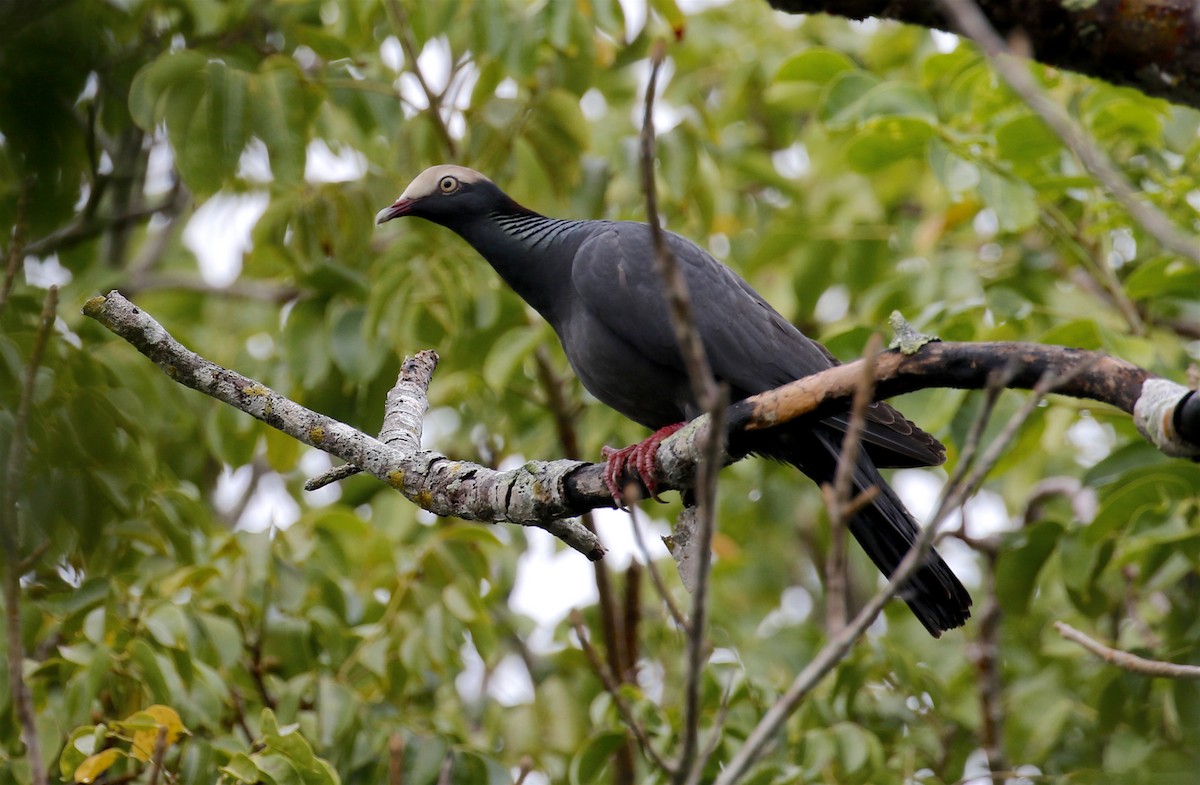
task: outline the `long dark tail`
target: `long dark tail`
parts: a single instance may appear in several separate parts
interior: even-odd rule
[[[882,573],[890,577],[917,538],[920,529],[894,491],[884,480],[869,458],[860,454],[852,479],[857,493],[875,485],[879,490],[872,503],[859,511],[849,523],[851,533]],[[922,565],[900,591],[900,596],[935,639],[944,631],[962,626],[970,615],[971,597],[937,552],[931,549]],[[766,453],[795,465],[817,482],[832,482],[843,435],[818,428],[785,435]]]

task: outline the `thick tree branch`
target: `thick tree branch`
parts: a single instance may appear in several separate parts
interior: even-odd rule
[[[419,506],[435,514],[495,523],[506,522],[540,526],[594,560],[604,555],[600,542],[576,522],[567,520],[583,511],[573,503],[565,488],[566,479],[583,464],[573,461],[531,462],[518,469],[502,472],[448,458],[436,452],[417,449],[419,438],[401,437],[401,450],[333,419],[307,409],[251,379],[216,365],[184,347],[150,316],[116,292],[92,299],[84,306],[84,313],[119,335],[161,367],[174,380],[239,409],[301,441],[355,465],[396,489]],[[405,363],[400,382],[420,390],[420,401],[409,408],[424,408],[424,394],[437,357],[428,351]]]
[[[1147,94],[1200,109],[1200,8],[1191,0],[1065,2],[1061,0],[979,0],[979,6],[994,28],[1005,38],[1018,34],[1027,41],[1033,57],[1043,63],[1139,90]],[[825,13],[856,19],[879,17],[941,30],[954,29],[939,4],[922,0],[767,0],[772,7],[792,14]]]
[[[404,451],[305,408],[250,379],[209,362],[176,342],[158,322],[117,293],[90,300],[83,310],[158,364],[172,379],[246,412],[303,442],[350,462],[397,489],[419,506],[438,515],[482,521],[542,526],[594,560],[604,553],[598,541],[580,525],[561,521],[595,508],[615,506],[603,479],[604,465],[568,460],[529,463],[516,470],[500,472],[424,450]],[[1134,415],[1140,430],[1156,447],[1173,456],[1200,457],[1200,396],[1134,365],[1096,352],[1026,343],[933,343],[909,354],[896,350],[883,351],[875,361],[875,401],[929,387],[983,389],[994,375],[1003,372],[1005,387],[1032,389],[1048,371],[1060,380],[1053,392],[1107,403]],[[740,457],[745,431],[768,428],[802,417],[819,419],[848,410],[862,375],[862,360],[833,368],[728,406],[728,447],[724,462]],[[663,489],[691,489],[709,420],[701,416],[661,443],[657,456]],[[424,353],[406,364],[404,372],[422,393],[428,383],[434,355]]]

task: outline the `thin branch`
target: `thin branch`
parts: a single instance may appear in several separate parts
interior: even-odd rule
[[[456,146],[441,111],[442,107],[442,96],[432,89],[418,64],[418,55],[412,35],[412,30],[407,13],[400,0],[388,0],[387,5],[394,19],[397,35],[409,65],[409,69],[416,79],[427,100],[429,112],[433,119],[436,130],[446,148],[447,152],[452,159],[457,156]]]
[[[982,723],[981,738],[989,770],[993,773],[1009,769],[1004,750],[1004,729],[1005,721],[1003,695],[1003,682],[1000,670],[1000,645],[999,638],[1002,613],[996,590],[996,569],[998,552],[992,551],[985,554],[987,564],[984,575],[983,598],[977,624],[978,637],[968,651],[968,655],[973,661],[979,673],[978,686]]]
[[[837,463],[832,487],[823,487],[830,525],[830,545],[825,567],[825,576],[828,634],[834,635],[845,625],[848,608],[847,597],[846,537],[848,524],[852,513],[849,509],[854,500],[851,495],[854,470],[857,463],[866,422],[867,409],[873,399],[875,363],[882,348],[882,337],[876,332],[871,337],[863,353],[862,375],[853,399],[847,428]]]
[[[940,5],[956,28],[979,44],[998,73],[1025,102],[1051,128],[1082,163],[1144,229],[1166,249],[1200,264],[1200,243],[1183,233],[1154,205],[1142,199],[1126,177],[1058,104],[1050,100],[1029,74],[1027,66],[1017,59],[1004,39],[998,34],[974,0],[939,0]]]
[[[646,200],[647,220],[655,253],[656,269],[666,288],[666,296],[672,326],[691,384],[693,397],[700,408],[706,411],[713,407],[716,394],[716,385],[700,338],[694,327],[694,318],[686,281],[674,254],[667,244],[658,213],[655,179],[655,137],[653,119],[653,107],[658,78],[665,55],[665,43],[660,39],[651,46],[650,69],[645,99],[640,151],[643,192]]]
[[[30,184],[27,178],[22,185],[17,204],[16,213],[7,256],[6,270],[0,290],[0,316],[3,315],[17,275],[25,255],[25,237],[28,227],[27,217],[28,197]]]
[[[697,580],[693,595],[693,606],[687,631],[687,664],[685,686],[684,727],[679,763],[673,777],[677,785],[683,785],[691,775],[697,752],[700,714],[700,687],[706,644],[707,599],[711,566],[711,547],[715,529],[715,505],[717,478],[724,461],[723,421],[729,393],[716,383],[695,323],[687,282],[661,227],[657,204],[655,177],[655,136],[653,118],[654,99],[666,48],[665,42],[659,40],[652,46],[641,133],[640,160],[648,223],[655,254],[655,268],[664,284],[671,325],[688,374],[694,401],[710,418],[710,426],[700,449],[702,455],[697,467],[695,518],[698,530],[693,552],[697,561]]]
[[[1128,671],[1158,678],[1166,678],[1196,680],[1200,678],[1200,666],[1179,664],[1163,661],[1147,659],[1134,654],[1106,646],[1064,622],[1058,621],[1054,623],[1055,628],[1063,637],[1076,643],[1109,663]]]
[[[615,677],[598,655],[591,643],[586,627],[578,610],[572,610],[570,616],[571,623],[585,655],[594,672],[600,680],[602,685],[611,698],[624,724],[634,735],[647,758],[662,771],[673,775],[676,770],[675,766],[660,756],[653,746],[644,728],[638,721],[625,697],[621,694],[619,685]]]
[[[534,767],[533,759],[530,756],[526,755],[521,757],[517,776],[514,781],[514,785],[523,785],[529,774],[533,771]]]
[[[403,785],[404,773],[403,769],[406,746],[404,736],[397,732],[390,735],[388,743],[389,763],[389,769],[388,785]]]
[[[163,768],[163,762],[167,746],[167,740],[168,730],[165,725],[159,727],[149,771],[148,785],[157,785],[160,774]]]
[[[58,289],[54,285],[47,291],[26,370],[16,414],[14,418],[4,481],[3,497],[0,501],[0,542],[3,546],[5,563],[4,578],[4,594],[8,671],[11,694],[30,766],[31,785],[46,785],[48,776],[43,760],[31,694],[24,679],[24,653],[22,648],[20,575],[23,562],[19,552],[19,495],[24,480],[26,451],[26,436],[32,412],[34,385],[54,323]]]
[[[114,229],[126,229],[134,225],[145,221],[158,214],[176,209],[177,197],[173,192],[163,201],[147,207],[136,208],[115,216],[75,221],[42,238],[30,242],[26,247],[26,255],[45,256],[74,246]]]
[[[730,706],[733,678],[732,676],[728,681],[722,693],[722,700],[712,724],[707,742],[698,754],[696,762],[685,785],[699,785],[703,776],[704,769],[724,737],[724,730]]]
[[[244,702],[240,690],[235,686],[231,686],[229,691],[234,713],[234,723],[241,731],[248,745],[252,745],[255,741],[255,737],[248,724],[246,716]]]
[[[437,785],[450,785],[452,778],[454,759],[453,751],[449,750],[444,756],[437,780]]]
[[[679,628],[687,632],[690,628],[690,623],[681,611],[671,595],[659,570],[646,544],[639,519],[639,512],[636,505],[629,505],[628,510],[635,544],[646,565],[653,586],[667,609],[669,614]]]
[[[950,510],[956,509],[999,459],[1014,437],[1021,423],[1030,416],[1053,382],[1053,376],[1048,376],[1040,381],[1024,406],[1011,418],[972,473],[943,497],[928,526],[923,529],[890,578],[886,587],[875,594],[843,630],[832,637],[794,679],[784,694],[769,708],[715,781],[715,785],[734,785],[761,755],[769,741],[805,698],[833,668],[847,656],[856,641],[874,621],[884,606],[921,566]]]
[[[674,780],[681,785],[689,779],[694,766],[703,766],[703,760],[697,758],[701,705],[700,701],[701,681],[706,654],[707,603],[711,572],[712,543],[715,532],[715,508],[718,474],[722,465],[724,418],[727,405],[728,389],[722,385],[718,390],[709,411],[711,430],[704,444],[704,452],[698,467],[696,517],[698,521],[698,537],[695,544],[698,579],[693,595],[693,605],[687,635],[687,663],[685,687],[684,735],[679,764]]]
[[[148,291],[170,290],[213,295],[224,298],[234,298],[273,303],[285,303],[298,298],[303,294],[303,290],[293,285],[275,283],[271,281],[241,278],[226,285],[216,285],[209,283],[198,277],[164,273],[139,275],[122,285],[122,291],[128,296]]]

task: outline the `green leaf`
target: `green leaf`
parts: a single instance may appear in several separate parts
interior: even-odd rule
[[[569,768],[569,782],[573,785],[584,785],[600,781],[608,767],[615,752],[627,743],[627,734],[621,731],[605,730],[594,734],[587,739],[576,754],[572,757]]]
[[[1020,232],[1031,227],[1038,219],[1038,209],[1034,192],[1027,184],[985,168],[981,170],[979,192],[982,199],[995,213],[1001,230],[1007,232]]]
[[[1027,612],[1029,600],[1033,593],[1039,574],[1052,552],[1063,532],[1063,527],[1054,521],[1043,521],[1013,537],[1001,551],[996,563],[996,594],[1001,606],[1007,614],[1023,614]]]
[[[521,364],[531,355],[543,339],[543,330],[536,326],[519,326],[505,333],[496,340],[486,358],[483,367],[483,378],[490,387],[497,390],[502,390],[508,387]]]
[[[1044,332],[1038,339],[1040,343],[1065,346],[1089,350],[1097,350],[1103,347],[1103,338],[1095,321],[1090,319],[1077,319],[1059,324]]]
[[[153,131],[156,125],[166,117],[166,100],[174,86],[181,82],[196,79],[206,66],[207,58],[199,52],[185,49],[166,53],[139,71],[132,82],[129,93],[129,110],[134,121],[145,131]]]
[[[928,93],[915,85],[902,82],[885,82],[872,88],[862,99],[861,117],[865,119],[880,116],[898,115],[915,120],[922,120],[929,124],[937,122],[936,106]]]
[[[826,86],[818,112],[818,119],[829,128],[836,129],[845,128],[854,124],[860,119],[865,99],[870,90],[880,83],[879,77],[862,71],[848,71],[837,74]]]
[[[219,771],[237,782],[245,783],[252,785],[261,781],[263,773],[249,756],[244,753],[239,752],[234,754],[227,765],[221,767]]]
[[[997,154],[1002,158],[1016,162],[1034,161],[1054,153],[1062,149],[1062,144],[1055,133],[1046,126],[1039,116],[1026,114],[1015,118],[998,127],[995,132]]]
[[[1161,256],[1140,265],[1122,282],[1127,295],[1135,300],[1165,297],[1179,297],[1190,298],[1200,291],[1200,269],[1194,264],[1173,256]]]
[[[267,57],[249,83],[251,113],[253,133],[263,141],[267,148],[273,176],[281,184],[298,184],[303,180],[311,123],[319,106],[320,96],[307,80],[291,58],[280,56]]]
[[[776,72],[775,82],[811,82],[823,84],[842,72],[856,70],[854,62],[843,53],[823,47],[812,47],[787,58]]]
[[[851,167],[860,172],[874,172],[902,159],[924,155],[934,130],[926,121],[902,116],[877,117],[868,121],[852,140],[846,150],[846,158]]]

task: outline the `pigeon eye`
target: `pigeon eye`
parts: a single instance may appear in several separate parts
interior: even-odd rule
[[[447,194],[452,193],[457,190],[459,183],[454,177],[446,176],[439,181],[439,188],[441,192]]]

